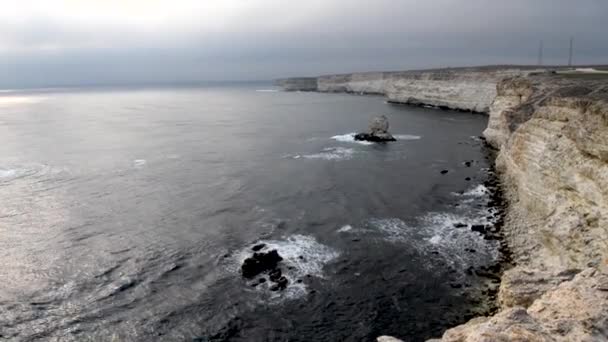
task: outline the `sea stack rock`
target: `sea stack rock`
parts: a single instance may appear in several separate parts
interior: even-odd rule
[[[359,133],[354,136],[355,140],[359,141],[382,142],[393,141],[397,140],[388,132],[389,126],[388,118],[384,115],[380,115],[375,117],[370,120],[369,133]]]

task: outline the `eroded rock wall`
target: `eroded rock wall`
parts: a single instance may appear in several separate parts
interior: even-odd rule
[[[295,78],[291,78],[279,79],[275,81],[276,85],[281,87],[284,91],[317,91],[318,88],[317,79],[316,77],[301,77]]]
[[[316,79],[316,91],[322,92],[368,94],[385,95],[390,102],[417,105],[425,105],[460,110],[487,113],[497,93],[496,86],[504,78],[542,72],[546,70],[528,67],[494,66],[488,67],[456,68],[421,70],[397,72],[371,72],[321,76]],[[311,90],[310,78],[293,78],[281,80],[277,83],[286,90]]]
[[[497,84],[504,78],[527,74],[532,71],[517,69],[500,69],[491,71],[470,69],[446,69],[444,70],[398,73],[390,75],[386,87],[386,95],[389,101],[408,104],[422,104],[453,109],[487,113],[497,93]]]
[[[477,318],[461,326],[448,330],[438,342],[502,341],[608,341],[608,80],[567,79],[556,76],[533,76],[506,79],[498,85],[496,98],[492,105],[488,127],[484,134],[490,144],[500,149],[496,163],[509,204],[504,231],[517,265],[503,274],[498,298],[502,311],[492,318]]]
[[[376,94],[381,95],[385,94],[386,84],[386,78],[389,73],[379,72],[370,72],[366,73],[360,73],[337,75],[320,76],[318,79],[318,91],[323,92],[357,93],[358,94]]]

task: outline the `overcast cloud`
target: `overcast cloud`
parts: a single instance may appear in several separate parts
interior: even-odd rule
[[[576,38],[575,62],[581,64],[608,63],[608,1],[603,0],[310,0],[298,2],[271,0],[0,0],[0,87],[218,80],[264,80],[287,76],[375,70],[395,70],[417,68],[487,64],[536,64],[539,40],[544,39],[546,64],[562,64],[567,61],[569,36]]]

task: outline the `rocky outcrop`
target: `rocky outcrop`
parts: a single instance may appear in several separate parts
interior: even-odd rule
[[[564,79],[557,77],[531,77],[504,81],[499,88],[499,94],[495,103],[510,102],[516,105],[503,108],[496,105],[490,115],[490,124],[485,133],[489,143],[501,149],[496,164],[502,176],[504,188],[510,205],[507,215],[508,230],[507,239],[519,264],[525,264],[535,269],[561,271],[574,268],[581,269],[590,265],[596,265],[608,259],[608,82]],[[521,104],[513,100],[514,94],[522,94]]]
[[[544,294],[527,309],[520,306],[506,308],[501,312],[493,317],[482,317],[474,319],[465,324],[447,331],[439,341],[446,342],[479,342],[512,341],[566,342],[577,341],[606,341],[608,336],[608,276],[595,269],[587,269],[576,276],[572,281],[568,281],[561,284]]]
[[[354,136],[354,140],[361,141],[378,142],[382,143],[383,142],[396,141],[396,139],[388,132],[389,126],[388,118],[384,115],[373,117],[370,121],[369,129],[369,133],[359,133]]]
[[[497,86],[497,96],[491,107],[488,127],[484,133],[488,143],[499,149],[496,165],[502,181],[502,186],[509,203],[503,230],[508,244],[512,252],[516,266],[503,274],[498,298],[502,311],[492,318],[478,318],[446,332],[440,341],[608,341],[608,213],[608,80],[589,80],[582,78],[565,78],[558,76],[540,75],[505,79]]]

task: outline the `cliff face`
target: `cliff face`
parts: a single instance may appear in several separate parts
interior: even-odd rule
[[[441,341],[490,341],[503,340],[540,341],[608,341],[608,81],[592,81],[543,76],[505,79],[497,86],[497,96],[491,107],[489,125],[484,133],[490,144],[500,149],[496,163],[509,204],[504,229],[506,241],[514,254],[516,266],[503,275],[498,300],[503,311],[494,317],[476,319],[464,325],[447,331]]]
[[[483,70],[466,69],[462,70],[449,70],[427,71],[415,73],[400,73],[391,75],[386,86],[386,95],[390,101],[399,103],[414,104],[422,104],[453,109],[481,112],[488,112],[497,92],[497,83],[507,77],[527,74],[531,72],[518,69],[502,69],[489,71]]]
[[[298,78],[288,78],[276,80],[275,83],[286,91],[317,91],[317,77],[300,77]]]
[[[371,72],[367,73],[359,73],[339,75],[320,76],[318,79],[318,91],[323,92],[341,92],[363,94],[377,94],[381,95],[386,93],[385,92],[387,77],[390,73],[376,72]]]
[[[524,67],[506,67],[486,67],[442,69],[396,72],[372,72],[321,76],[316,79],[316,89],[312,85],[310,79],[303,83],[301,78],[284,79],[277,82],[286,90],[315,90],[321,92],[331,92],[385,95],[389,101],[397,103],[434,106],[451,109],[488,113],[490,105],[496,96],[496,85],[504,78],[544,71],[543,69]]]
[[[484,133],[491,144],[500,149],[496,167],[502,173],[505,191],[511,204],[507,219],[509,228],[507,238],[519,260],[539,269],[553,269],[582,268],[608,260],[608,82],[579,81],[549,77],[531,77],[506,80],[500,84],[498,94],[491,113],[489,127]]]

